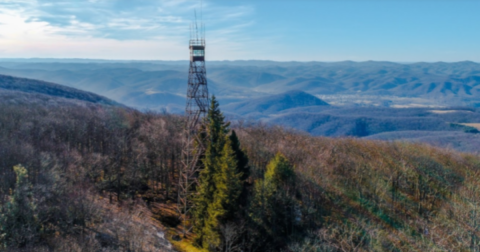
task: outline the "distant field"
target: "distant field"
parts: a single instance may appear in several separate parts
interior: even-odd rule
[[[477,129],[480,130],[480,123],[458,123],[461,125],[472,127]]]
[[[450,113],[463,112],[470,112],[472,111],[460,110],[431,110],[428,112],[431,112],[437,114],[446,114]]]

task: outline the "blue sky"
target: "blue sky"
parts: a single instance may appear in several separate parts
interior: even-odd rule
[[[0,58],[84,58],[107,59],[168,60],[188,59],[188,48],[189,26],[193,19],[194,9],[200,17],[200,5],[203,6],[202,16],[207,28],[207,60],[230,60],[247,59],[293,61],[333,61],[352,60],[356,61],[377,60],[404,62],[427,61],[459,61],[468,60],[480,62],[480,1],[457,0],[269,0],[47,0],[0,0]]]

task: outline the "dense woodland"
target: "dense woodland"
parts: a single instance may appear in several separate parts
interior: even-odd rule
[[[259,124],[227,123],[214,101],[209,112],[202,137],[207,150],[199,164],[204,169],[196,175],[199,183],[192,197],[192,211],[186,225],[194,230],[184,236],[177,208],[178,177],[181,161],[183,117],[169,114],[145,113],[123,108],[87,103],[58,106],[43,102],[4,103],[0,107],[0,251],[172,251],[332,251],[478,251],[480,243],[478,228],[478,182],[480,178],[480,157],[470,154],[464,154],[417,144],[360,140],[352,138],[323,138]]]

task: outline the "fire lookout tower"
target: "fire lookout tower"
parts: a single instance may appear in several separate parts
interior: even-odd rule
[[[179,178],[179,188],[178,193],[179,211],[183,224],[183,229],[184,235],[188,230],[185,224],[191,208],[191,196],[196,182],[196,176],[199,171],[200,167],[198,166],[200,157],[205,152],[205,148],[199,138],[199,133],[200,127],[208,110],[209,102],[205,62],[205,39],[203,26],[202,24],[200,38],[196,22],[191,27],[191,32],[189,44],[190,54],[190,62],[187,91],[185,116],[187,117],[185,128],[185,140],[182,154],[183,166]]]

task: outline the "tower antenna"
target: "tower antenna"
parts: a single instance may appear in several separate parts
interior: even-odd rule
[[[203,20],[203,0],[200,0],[200,33],[201,39],[205,39],[205,26]]]
[[[194,11],[195,19],[195,23],[194,24],[195,26],[196,40],[200,39],[198,37],[198,31],[197,16],[196,9]]]

